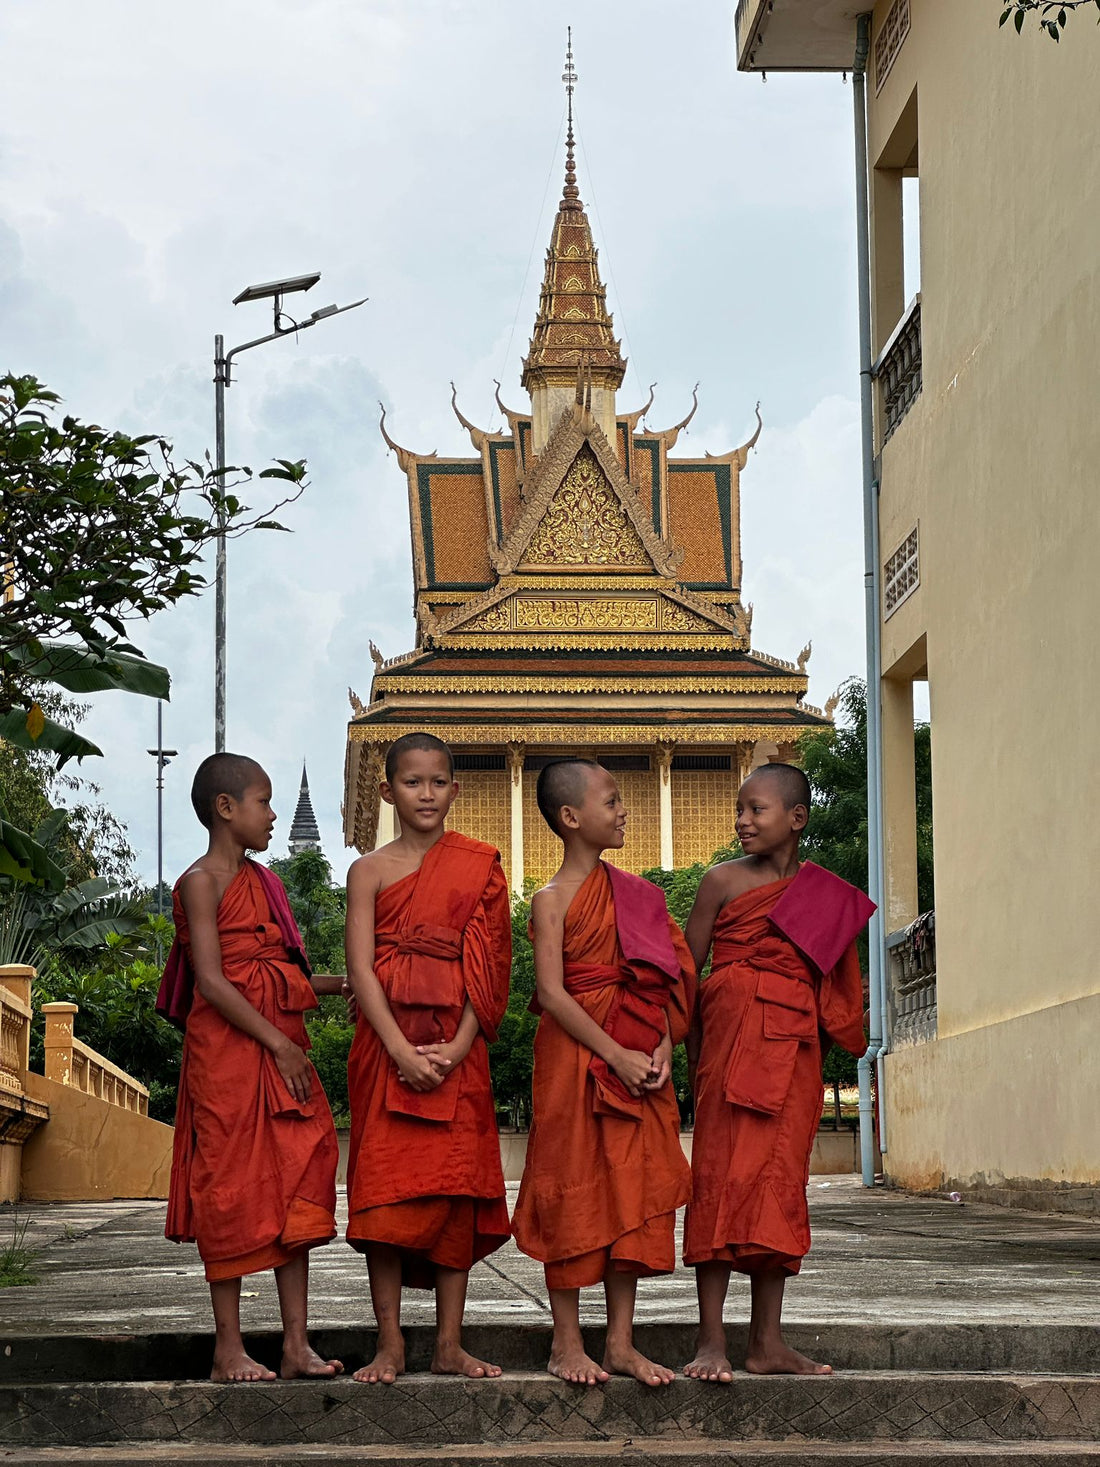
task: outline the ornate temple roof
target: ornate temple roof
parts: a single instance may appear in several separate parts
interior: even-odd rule
[[[570,92],[565,185],[553,226],[535,324],[521,379],[532,399],[531,411],[516,411],[496,397],[506,428],[490,433],[462,415],[452,383],[452,407],[474,450],[467,456],[412,452],[391,438],[383,409],[381,432],[407,478],[417,638],[413,649],[386,662],[372,645],[375,670],[366,704],[352,691],[345,777],[345,836],[361,850],[372,848],[377,833],[379,768],[386,746],[404,733],[430,728],[465,758],[500,760],[502,750],[524,747],[532,758],[567,749],[615,749],[622,755],[703,760],[707,768],[747,769],[753,758],[786,757],[805,733],[831,725],[828,716],[806,704],[808,645],[796,664],[751,648],[752,608],[741,601],[740,478],[763,425],[724,455],[671,456],[697,410],[697,393],[683,418],[663,430],[647,426],[654,390],[645,405],[622,412],[615,401],[624,369],[573,164],[571,51],[565,76]]]
[[[291,825],[288,842],[290,854],[295,856],[305,850],[321,850],[320,832],[312,805],[305,763],[304,761],[298,800]]]
[[[600,276],[590,225],[580,198],[575,169],[572,95],[575,78],[570,51],[565,78],[569,97],[565,184],[554,222],[533,334],[523,363],[522,386],[529,392],[541,383],[570,384],[580,366],[591,372],[593,379],[617,389],[621,385],[626,367],[606,304],[606,291]]]

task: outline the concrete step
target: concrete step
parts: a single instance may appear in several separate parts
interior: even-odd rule
[[[953,1444],[924,1440],[866,1446],[808,1441],[799,1444],[688,1442],[637,1438],[603,1442],[425,1449],[313,1446],[212,1448],[148,1443],[120,1448],[15,1450],[0,1457],[5,1467],[49,1467],[53,1464],[81,1463],[85,1467],[143,1467],[178,1463],[182,1467],[331,1467],[388,1467],[392,1463],[413,1467],[502,1467],[511,1462],[526,1467],[599,1467],[611,1461],[624,1461],[631,1467],[891,1467],[999,1467],[1095,1467],[1100,1461],[1100,1444],[1047,1441],[1037,1450],[1034,1444],[1002,1443]]]
[[[601,1388],[574,1389],[542,1373],[518,1373],[487,1382],[409,1374],[390,1387],[358,1385],[349,1380],[237,1386],[172,1382],[8,1385],[0,1388],[0,1447],[103,1447],[142,1443],[218,1447],[219,1461],[228,1446],[386,1448],[405,1460],[409,1449],[531,1445],[545,1455],[565,1444],[645,1440],[703,1444],[752,1442],[873,1444],[919,1442],[984,1444],[1069,1442],[1095,1445],[1100,1439],[1100,1376],[1022,1376],[889,1372],[845,1372],[834,1377],[737,1377],[729,1386],[707,1385],[680,1378],[668,1388],[650,1389],[621,1378]]]
[[[909,1325],[897,1324],[788,1325],[785,1332],[792,1346],[841,1370],[888,1370],[1083,1374],[1100,1372],[1100,1330],[1086,1325],[958,1323]],[[213,1342],[210,1333],[197,1331],[111,1335],[0,1333],[0,1383],[79,1382],[205,1379],[209,1373]],[[492,1324],[466,1326],[465,1343],[478,1357],[494,1361],[510,1371],[543,1369],[549,1354],[550,1330],[542,1325]],[[694,1354],[694,1325],[640,1323],[634,1333],[641,1351],[677,1369]],[[340,1358],[350,1371],[362,1365],[373,1349],[374,1332],[370,1329],[324,1328],[313,1331],[314,1344],[328,1358]],[[409,1370],[426,1371],[431,1358],[433,1334],[429,1325],[415,1325],[406,1330]],[[280,1338],[276,1333],[249,1335],[248,1345],[255,1358],[275,1368],[279,1362]],[[735,1363],[745,1357],[746,1327],[734,1324],[729,1331],[730,1357]],[[603,1329],[585,1330],[588,1351],[599,1359],[603,1350]]]

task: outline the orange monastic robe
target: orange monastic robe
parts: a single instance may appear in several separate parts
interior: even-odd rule
[[[519,1248],[545,1264],[548,1288],[582,1287],[602,1281],[609,1266],[643,1276],[671,1272],[675,1265],[674,1212],[688,1200],[691,1175],[681,1147],[679,1111],[671,1083],[632,1102],[614,1077],[549,1015],[541,1015],[534,1046],[533,1119],[513,1230]],[[615,1010],[625,1008],[634,988],[649,986],[653,972],[624,962],[608,868],[601,862],[576,893],[564,921],[563,946],[565,988],[598,1024],[614,1033]],[[680,974],[659,993],[658,1023],[663,1027],[666,1012],[674,1045],[686,1036],[694,994],[694,965],[680,931],[664,912]]]
[[[768,917],[795,877],[751,890],[721,907],[713,931],[712,973],[700,986],[699,1015],[702,1039],[696,1086],[696,1110],[693,1143],[693,1193],[685,1224],[684,1260],[689,1265],[722,1260],[742,1272],[778,1267],[795,1274],[810,1244],[806,1190],[811,1152],[823,1105],[821,1031],[857,1056],[865,1051],[862,984],[855,946],[849,946],[834,969],[822,976],[774,926]]]
[[[434,1092],[416,1092],[400,1084],[396,1068],[371,1025],[360,1014],[349,1058],[349,1091],[352,1122],[348,1174],[348,1242],[361,1250],[372,1240],[401,1249],[404,1282],[414,1287],[434,1288],[436,1265],[463,1270],[503,1245],[510,1233],[487,1051],[506,1008],[511,964],[511,922],[508,890],[495,848],[449,831],[426,854],[419,869],[378,893],[375,904],[375,972],[402,1033],[414,1044],[450,1041],[469,1000],[482,1026],[467,1056]]]
[[[328,1102],[315,1071],[311,1099],[302,1105],[293,1098],[267,1049],[223,1018],[196,989],[187,1022],[180,1077],[166,1235],[176,1241],[196,1241],[210,1282],[236,1278],[287,1263],[297,1250],[329,1241],[335,1234],[335,1178],[339,1151]],[[265,1018],[297,1044],[308,1049],[303,1014],[318,1004],[308,979],[288,955],[254,864],[246,860],[222,896],[217,915],[223,974]],[[177,889],[173,904],[177,935],[187,961],[191,962],[190,934]]]

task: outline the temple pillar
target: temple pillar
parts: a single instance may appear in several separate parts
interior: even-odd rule
[[[396,814],[394,806],[379,797],[379,809],[375,849],[392,841],[396,836]]]
[[[515,895],[522,896],[524,883],[524,867],[523,794],[522,779],[525,749],[525,744],[509,742],[506,746],[510,783],[510,842],[511,890]]]
[[[671,768],[675,744],[671,742],[658,742],[656,749],[656,766],[658,777],[659,835],[660,862],[662,869],[671,870],[674,866],[674,849],[671,790]]]
[[[737,744],[734,757],[734,761],[738,776],[738,785],[742,784],[753,770],[756,751],[756,741],[745,741]]]

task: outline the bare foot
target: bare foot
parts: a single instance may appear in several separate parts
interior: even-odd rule
[[[403,1344],[390,1347],[378,1347],[375,1357],[370,1363],[354,1373],[352,1379],[360,1383],[373,1384],[377,1383],[390,1384],[394,1383],[398,1375],[404,1373],[405,1365],[405,1357]]]
[[[303,1348],[289,1349],[284,1346],[279,1376],[283,1379],[297,1379],[330,1378],[343,1372],[343,1363],[335,1359],[325,1360],[307,1345]]]
[[[686,1377],[700,1381],[723,1383],[731,1383],[733,1378],[733,1368],[722,1347],[706,1347],[700,1345],[693,1360],[684,1366],[683,1373]]]
[[[829,1375],[833,1373],[830,1365],[817,1362],[780,1343],[770,1347],[757,1347],[746,1356],[745,1367],[749,1373],[760,1375],[777,1374],[812,1375]]]
[[[246,1383],[276,1380],[276,1374],[250,1357],[240,1349],[220,1354],[216,1351],[210,1377],[211,1381],[222,1383]]]
[[[480,1360],[470,1354],[457,1344],[443,1344],[437,1341],[430,1369],[435,1374],[461,1375],[471,1378],[495,1378],[501,1376],[502,1370],[500,1366]]]
[[[632,1377],[645,1385],[654,1387],[671,1384],[675,1378],[675,1372],[668,1368],[654,1363],[645,1357],[632,1346],[624,1347],[611,1346],[610,1342],[605,1350],[604,1367],[610,1373]]]
[[[607,1370],[600,1367],[585,1352],[579,1341],[575,1346],[567,1346],[560,1349],[553,1349],[547,1368],[549,1372],[568,1383],[588,1386],[605,1383],[609,1377]]]

